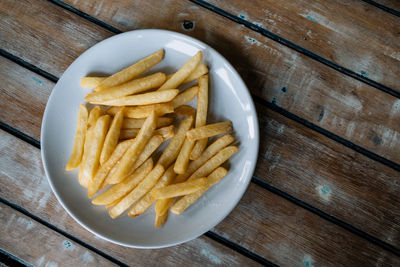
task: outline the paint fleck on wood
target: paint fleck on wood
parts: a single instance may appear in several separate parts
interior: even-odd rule
[[[327,201],[329,201],[332,193],[330,187],[326,185],[320,185],[316,187],[316,190],[319,196],[323,199]]]

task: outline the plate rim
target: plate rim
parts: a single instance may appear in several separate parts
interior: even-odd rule
[[[99,42],[87,49],[76,58],[74,60],[63,73],[55,85],[46,103],[45,110],[43,114],[40,137],[42,165],[43,165],[46,177],[50,185],[52,191],[63,208],[78,224],[91,233],[109,242],[126,247],[142,249],[154,249],[170,247],[185,243],[201,236],[216,226],[232,212],[244,195],[251,181],[251,177],[253,176],[257,161],[259,152],[259,145],[260,141],[259,134],[259,123],[257,113],[253,99],[247,86],[240,75],[228,60],[216,50],[209,45],[195,38],[178,32],[161,29],[142,29],[138,30],[133,30],[114,35]],[[66,72],[68,71],[72,64],[95,47],[105,42],[109,42],[115,39],[120,38],[124,35],[139,34],[145,32],[161,32],[170,35],[176,35],[182,38],[201,45],[223,59],[225,64],[232,73],[236,75],[238,79],[246,90],[243,91],[249,97],[250,110],[254,117],[254,132],[255,152],[250,160],[252,164],[250,167],[249,174],[246,182],[240,191],[240,196],[226,213],[209,228],[194,235],[176,242],[162,244],[160,245],[150,245],[146,246],[123,242],[109,238],[98,232],[92,229],[78,218],[74,214],[66,205],[57,191],[50,176],[47,162],[45,154],[46,146],[44,141],[45,129],[48,121],[47,119],[49,111],[49,104],[54,96],[55,89]]]

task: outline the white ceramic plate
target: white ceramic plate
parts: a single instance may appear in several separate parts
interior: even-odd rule
[[[178,33],[161,30],[138,30],[117,35],[101,42],[86,51],[73,62],[62,76],[54,88],[46,106],[41,131],[42,158],[46,174],[53,191],[60,203],[75,220],[89,231],[109,241],[125,246],[140,248],[160,248],[179,244],[194,239],[212,228],[228,215],[242,197],[249,183],[255,167],[258,151],[259,137],[258,122],[254,106],[247,88],[238,74],[225,58],[209,46],[193,38]],[[158,229],[154,229],[154,208],[152,207],[144,214],[133,219],[125,215],[114,220],[110,218],[103,206],[93,206],[87,196],[87,190],[79,185],[77,178],[77,171],[65,172],[64,167],[69,158],[73,145],[79,103],[83,103],[84,96],[88,91],[80,87],[80,78],[89,75],[113,73],[162,48],[166,49],[165,59],[150,72],[160,71],[171,73],[184,63],[199,50],[203,51],[204,61],[210,68],[209,120],[215,122],[228,119],[232,121],[235,131],[235,136],[239,141],[239,152],[229,160],[230,169],[228,175],[181,215],[170,214],[165,225]]]

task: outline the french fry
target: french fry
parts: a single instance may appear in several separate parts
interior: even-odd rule
[[[158,91],[140,94],[126,96],[109,100],[99,101],[87,101],[90,103],[103,105],[110,106],[128,106],[145,105],[161,103],[167,102],[172,100],[179,92],[179,90],[173,89],[167,89],[169,90]]]
[[[87,102],[98,102],[110,100],[123,97],[129,95],[140,93],[150,89],[155,88],[159,86],[164,82],[166,78],[165,74],[161,73],[156,73],[151,75],[140,78],[112,87],[100,91],[87,94],[84,100]]]
[[[164,138],[160,135],[157,134],[151,137],[151,138],[144,148],[142,152],[139,156],[133,167],[133,170],[135,170],[144,163],[161,144],[164,140]]]
[[[164,172],[164,167],[158,163],[148,175],[140,182],[136,188],[135,188],[108,212],[113,219],[119,216],[149,191],[157,182]]]
[[[93,130],[99,117],[104,114],[103,113],[103,112],[99,106],[95,106],[89,113],[89,117],[88,118],[86,135],[85,139],[84,150],[83,155],[78,174],[78,179],[80,184],[86,188],[87,188],[91,179],[88,175],[89,172],[86,170],[89,166],[86,163],[86,161],[89,151],[90,144],[93,139]]]
[[[191,140],[197,140],[201,139],[206,138],[220,134],[221,134],[232,131],[232,122],[230,121],[224,121],[226,122],[221,122],[207,125],[196,128],[193,129],[187,132],[186,136]]]
[[[78,115],[77,128],[74,141],[73,149],[69,160],[66,165],[65,170],[69,171],[78,167],[81,162],[83,154],[86,134],[87,128],[88,115],[88,111],[85,105],[81,104],[79,107]]]
[[[82,77],[81,80],[80,85],[85,88],[94,88],[98,86],[101,82],[107,78],[108,77]]]
[[[139,119],[125,118],[122,125],[122,129],[141,128],[145,120],[146,119]],[[173,118],[167,117],[159,117],[157,120],[156,124],[156,128],[165,127],[171,125],[173,121]]]
[[[156,135],[161,135],[164,139],[164,141],[169,139],[173,137],[174,135],[174,126],[172,125],[164,127],[155,130],[154,133]],[[140,129],[136,128],[134,129],[122,129],[120,135],[120,139],[125,140],[123,139],[128,139],[135,138],[139,132]]]
[[[176,214],[180,214],[196,201],[199,198],[209,189],[214,185],[220,181],[228,172],[225,168],[221,167],[219,167],[210,174],[207,179],[207,183],[205,187],[193,193],[186,195],[181,198],[171,207],[171,211]]]
[[[84,167],[85,176],[89,178],[87,182],[88,182],[87,187],[97,171],[99,166],[99,161],[101,152],[107,132],[109,127],[110,121],[110,115],[103,115],[98,119],[94,128],[93,127],[93,132],[90,137],[94,138],[90,141],[90,144],[88,148],[88,152],[87,157],[85,163],[85,169]]]
[[[199,78],[199,91],[197,99],[197,109],[195,125],[196,128],[199,127],[206,125],[207,114],[208,106],[208,75],[205,75]],[[208,141],[208,137],[203,139],[199,139],[195,144],[191,153],[190,158],[192,160],[194,160],[198,158],[206,147]]]
[[[125,179],[119,183],[113,186],[92,200],[92,203],[96,205],[104,205],[112,203],[117,200],[124,196],[132,190],[149,174],[152,169],[153,165],[153,160],[150,158],[130,175]]]
[[[174,110],[174,115],[177,116],[195,116],[196,110],[192,107],[187,105],[183,105],[178,107]]]
[[[190,140],[187,138],[185,138],[184,142],[180,151],[177,157],[176,161],[174,165],[174,171],[178,174],[183,174],[185,173],[188,166],[190,155],[191,152],[195,143],[195,142]]]
[[[176,96],[171,102],[172,106],[175,108],[185,104],[193,99],[198,93],[199,88],[198,86],[194,86],[185,90],[181,93]]]
[[[234,137],[228,134],[219,138],[205,149],[205,150],[202,154],[198,159],[191,162],[190,163],[185,173],[183,174],[178,175],[175,180],[174,183],[179,183],[184,181],[206,162],[208,160],[215,155],[221,150],[230,144],[234,141]]]
[[[105,208],[107,210],[108,210],[113,206],[117,204],[123,197],[119,198],[121,199],[118,199],[111,203],[106,205]]]
[[[163,103],[161,104],[157,104],[147,105],[135,107],[127,107],[125,111],[125,117],[130,118],[147,118],[150,114],[154,110],[157,116],[161,116],[174,111],[174,109],[170,103]],[[108,113],[106,114],[115,115],[119,109],[119,107],[112,107],[106,111]]]
[[[207,178],[196,178],[186,182],[165,186],[166,187],[154,188],[151,192],[153,197],[158,200],[159,199],[164,199],[181,196],[193,193],[205,187],[207,183]]]
[[[129,210],[128,215],[131,217],[135,217],[140,215],[146,211],[156,200],[155,200],[152,195],[150,190],[149,192],[147,192],[145,196],[139,201]],[[173,170],[173,166],[171,165],[165,172],[163,175],[159,180],[154,187],[155,188],[160,188],[168,185],[172,182],[176,175]]]
[[[192,174],[188,179],[189,180],[207,176],[218,167],[224,163],[226,161],[234,154],[239,150],[236,146],[228,146],[220,151],[214,156],[211,158]]]
[[[168,146],[164,151],[160,157],[158,163],[163,165],[166,168],[175,160],[178,155],[179,152],[184,141],[186,132],[189,130],[192,125],[193,121],[193,117],[188,117],[184,119],[183,119],[180,124],[177,132],[171,140]]]
[[[100,88],[106,88],[118,85],[128,81],[136,77],[153,66],[159,63],[163,59],[165,51],[162,49],[153,54],[124,69],[110,76],[101,82],[97,87],[98,87],[96,91],[100,91]]]
[[[168,215],[168,213],[166,213],[164,214],[159,216],[156,214],[155,220],[154,227],[158,228],[162,226],[166,222]]]
[[[166,214],[168,210],[170,206],[171,206],[175,199],[176,198],[167,198],[165,199],[161,199],[156,201],[155,208],[155,210],[156,216],[160,216]]]
[[[194,71],[199,64],[202,58],[202,53],[203,52],[199,51],[188,61],[174,74],[157,90],[164,90],[168,89],[177,88],[184,80],[188,78],[190,74]]]
[[[126,151],[132,144],[134,140],[129,140],[119,143],[112,154],[106,162],[100,167],[95,176],[90,182],[88,188],[88,198],[92,198],[94,195],[99,189],[103,183],[110,171],[120,159],[124,154]]]
[[[154,112],[153,111],[149,117],[146,120],[139,132],[134,142],[130,148],[129,148],[121,159],[119,164],[118,164],[116,169],[109,181],[110,184],[114,184],[119,182],[123,180],[127,176],[137,160],[140,154],[152,136],[156,125],[157,118]]]
[[[124,108],[123,106],[113,119],[111,123],[110,129],[108,130],[104,143],[100,157],[100,165],[102,165],[106,162],[113,152],[118,143],[121,127],[123,122],[124,114]]]

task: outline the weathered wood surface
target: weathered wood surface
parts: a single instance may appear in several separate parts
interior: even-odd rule
[[[0,202],[0,225],[3,225],[0,229],[0,248],[30,264],[37,267],[46,266],[55,266],[59,265],[66,266],[116,266],[116,265],[99,255],[89,250],[75,242],[22,214]]]
[[[210,44],[227,57],[241,73],[252,92],[330,131],[395,162],[400,162],[400,100],[355,80],[256,33],[194,4],[189,2],[174,1],[167,4],[160,1],[120,1],[100,2],[78,1],[76,7],[122,30],[130,30],[140,28],[164,28],[186,33]],[[112,35],[110,32],[49,2],[35,1],[35,5],[29,5],[25,2],[2,1],[1,5],[2,29],[4,37],[0,41],[4,49],[53,74],[59,76],[76,57],[85,50],[99,41]],[[182,24],[185,19],[195,21],[195,28],[191,31],[183,31]],[[35,16],[35,23],[29,23],[27,17]],[[51,40],[47,32],[54,32]],[[19,14],[24,10],[24,15]]]
[[[232,250],[206,237],[201,237],[197,239],[181,245],[169,248],[154,250],[143,250],[127,248],[110,243],[94,236],[75,222],[65,211],[52,193],[50,187],[44,174],[40,154],[40,150],[19,139],[1,131],[0,146],[0,168],[2,171],[0,174],[0,196],[5,199],[11,202],[21,206],[30,212],[74,236],[116,258],[125,263],[134,265],[147,266],[159,262],[168,265],[180,264],[187,265],[195,264],[210,265],[214,264],[218,262],[225,265],[248,265],[253,266],[257,264],[251,260]]]
[[[284,191],[368,233],[394,246],[400,247],[400,207],[399,184],[400,174],[393,170],[304,127],[262,106],[257,104],[261,138],[258,163],[255,172],[255,176]],[[30,78],[33,74],[22,67],[12,62],[7,62],[7,69],[16,75],[9,77],[5,76],[3,80],[3,89],[11,95],[27,95],[34,94],[31,90],[36,87],[37,79],[27,80],[23,88],[18,88],[13,86],[16,82],[12,80],[24,75]],[[40,132],[41,113],[35,123],[30,123],[31,118],[28,112],[14,113],[5,108],[2,116],[11,127],[18,128],[27,124],[29,128],[22,128],[23,133]],[[54,84],[50,81],[43,78],[39,79],[46,89],[41,96],[46,97]],[[29,106],[38,106],[44,100],[36,100],[40,103],[32,102]],[[9,98],[10,103],[17,101]]]
[[[400,12],[400,1],[396,0],[373,0],[376,2],[380,4],[395,10],[399,12]]]
[[[303,47],[308,50],[357,73],[394,89],[400,91],[399,77],[400,73],[400,18],[393,16],[382,10],[359,0],[336,0],[330,1],[318,0],[314,1],[302,0],[291,1],[279,0],[259,0],[248,2],[237,0],[206,0],[211,4],[259,26]]]
[[[3,112],[0,112],[0,121],[12,126],[22,132],[37,140],[40,140],[40,130],[41,122],[46,103],[54,84],[41,76],[28,70],[5,58],[0,57],[0,80],[4,82],[0,89],[0,108]]]
[[[386,264],[400,264],[400,258],[362,239],[283,199],[256,185],[251,184],[241,202],[227,218],[213,229],[228,239],[243,246],[256,253],[279,264],[288,266],[312,263],[321,265],[353,263],[376,264],[382,262]],[[2,197],[22,206],[27,210],[89,243],[126,262],[144,264],[163,260],[169,263],[189,264],[190,260],[204,264],[222,263],[226,265],[250,264],[228,249],[214,243],[203,237],[176,247],[159,250],[135,250],[113,245],[94,237],[83,229],[68,216],[54,197],[43,173],[38,149],[6,133],[1,132],[1,144],[0,151],[8,157],[1,156],[0,166],[3,171],[0,180],[0,188],[8,188],[0,192]]]

